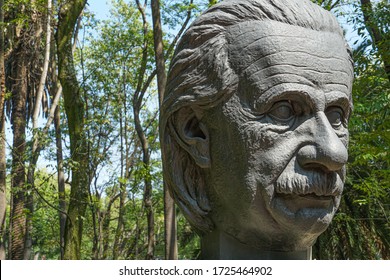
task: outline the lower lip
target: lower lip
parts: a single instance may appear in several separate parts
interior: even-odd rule
[[[299,195],[291,194],[293,195],[282,194],[278,194],[274,197],[277,202],[276,204],[280,206],[284,206],[285,210],[288,210],[289,212],[296,213],[304,209],[309,210],[311,209],[313,212],[317,212],[319,210],[324,210],[331,211],[333,207],[334,203],[334,196],[318,196],[314,194],[303,195]]]

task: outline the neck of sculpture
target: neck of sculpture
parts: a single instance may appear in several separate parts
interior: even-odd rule
[[[311,260],[311,248],[307,249],[309,250],[288,252],[278,251],[265,251],[260,249],[252,248],[219,231],[214,231],[202,237],[201,244],[201,255],[202,259],[217,260],[230,260],[228,259],[244,260]]]

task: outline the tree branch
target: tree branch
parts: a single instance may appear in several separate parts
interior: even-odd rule
[[[43,94],[47,76],[49,63],[50,59],[51,35],[51,20],[52,6],[52,2],[53,1],[49,0],[47,2],[47,13],[46,32],[45,53],[42,73],[40,79],[37,95],[36,100],[34,106],[33,114],[32,118],[33,122],[33,129],[36,129],[38,126],[38,117],[40,109],[41,101]]]

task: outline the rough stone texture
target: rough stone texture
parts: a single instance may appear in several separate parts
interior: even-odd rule
[[[353,77],[351,53],[335,18],[328,12],[307,0],[225,0],[205,12],[189,28],[178,45],[169,72],[165,99],[162,106],[161,119],[164,176],[176,202],[188,220],[202,237],[202,257],[210,259],[307,259],[316,238],[328,227],[339,205],[345,178],[345,165],[347,161],[348,130],[347,125],[352,106],[351,90]]]

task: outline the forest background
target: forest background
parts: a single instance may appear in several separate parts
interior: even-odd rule
[[[164,187],[161,169],[158,123],[159,107],[164,94],[167,69],[177,41],[195,17],[218,1],[190,0],[179,1],[171,0],[111,0],[106,18],[98,19],[93,12],[96,0],[0,0],[0,71],[1,85],[0,110],[0,259],[198,259],[200,250],[199,238],[176,208]],[[390,179],[389,175],[390,121],[389,115],[390,93],[390,4],[388,0],[312,0],[334,14],[344,28],[355,58],[354,111],[349,124],[350,138],[348,173],[341,206],[328,230],[320,236],[313,248],[313,259],[390,259]]]

